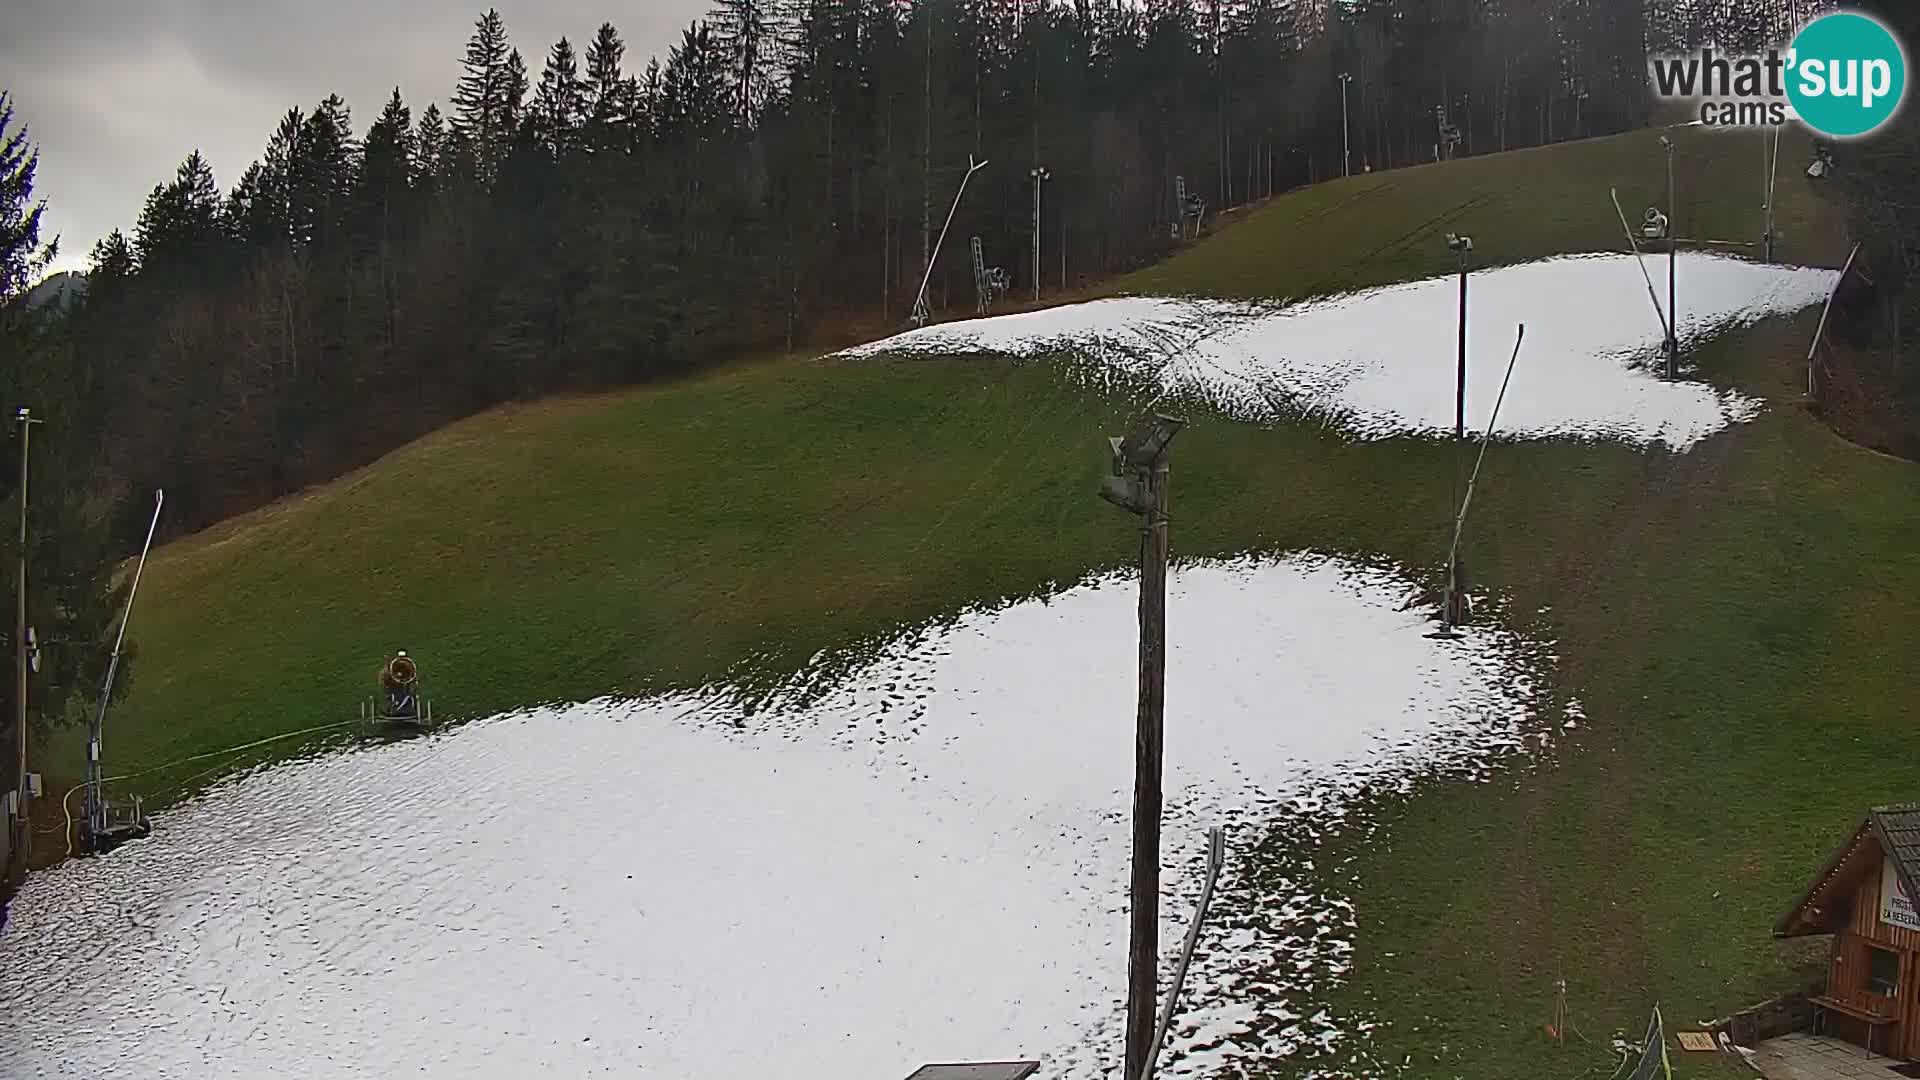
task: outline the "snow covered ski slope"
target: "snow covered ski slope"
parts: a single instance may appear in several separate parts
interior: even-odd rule
[[[847,351],[843,357],[994,354],[1075,360],[1096,382],[1211,405],[1237,418],[1261,423],[1304,415],[1364,440],[1453,429],[1457,354],[1458,279],[1449,276],[1296,303],[1257,303],[1190,298],[1122,297],[1005,316],[929,326]],[[1497,435],[1514,438],[1589,437],[1684,450],[1728,424],[1752,418],[1760,402],[1698,381],[1664,382],[1654,371],[1663,331],[1633,256],[1589,254],[1475,272],[1470,280],[1468,427],[1483,428],[1492,411],[1520,322],[1528,326],[1527,344],[1502,411]],[[1836,276],[1835,271],[1758,264],[1716,255],[1684,253],[1677,262],[1681,335],[1689,343],[1771,316],[1790,314],[1823,301]],[[1666,261],[1649,258],[1664,305]]]
[[[0,1074],[9,1077],[291,1078],[588,1076],[901,1078],[924,1062],[1024,1054],[1045,1059],[1050,1080],[1110,1077],[1122,1018],[1134,710],[1134,581],[1112,577],[900,637],[836,688],[744,717],[719,694],[532,710],[415,741],[314,758],[236,778],[158,820],[152,840],[33,876],[0,942]],[[1332,558],[1191,565],[1173,575],[1169,608],[1165,945],[1168,964],[1191,915],[1208,826],[1227,825],[1230,861],[1170,1047],[1167,1076],[1215,1076],[1225,1066],[1349,1044],[1357,1024],[1320,1003],[1348,966],[1352,909],[1286,866],[1248,861],[1278,821],[1297,840],[1336,819],[1357,795],[1439,770],[1472,776],[1531,739],[1539,659],[1518,639],[1485,629],[1442,643],[1398,573]]]

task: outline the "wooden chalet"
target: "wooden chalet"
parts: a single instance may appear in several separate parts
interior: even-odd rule
[[[1815,1028],[1893,1058],[1920,1059],[1920,914],[1915,905],[1920,887],[1920,803],[1874,808],[1816,878],[1808,892],[1776,923],[1776,938],[1832,935],[1825,992],[1813,999]]]

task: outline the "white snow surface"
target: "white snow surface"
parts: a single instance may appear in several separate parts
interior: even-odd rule
[[[1010,315],[929,326],[843,352],[842,357],[997,354],[1019,358],[1064,357],[1085,363],[1097,382],[1146,390],[1164,400],[1201,402],[1240,419],[1263,423],[1304,415],[1362,440],[1453,431],[1457,375],[1458,278],[1448,276],[1295,303],[1259,303],[1194,298],[1120,297]],[[1666,381],[1656,376],[1663,328],[1633,255],[1570,256],[1474,272],[1469,280],[1468,428],[1483,431],[1494,409],[1521,322],[1527,336],[1495,433],[1510,438],[1588,437],[1683,450],[1725,426],[1757,416],[1760,401],[1694,380]],[[1688,346],[1733,328],[1823,303],[1837,271],[1763,264],[1690,251],[1676,260],[1681,337]],[[1667,297],[1665,257],[1647,257],[1663,307]]]
[[[152,839],[32,876],[0,939],[0,1076],[255,1078],[629,1076],[817,1079],[904,1077],[924,1062],[1036,1056],[1051,1080],[1116,1075],[1123,1005],[1136,656],[1134,579],[1115,574],[1047,598],[971,611],[888,643],[835,688],[743,715],[718,693],[523,711],[426,738],[324,755],[239,776],[160,819]],[[1264,1058],[1331,1052],[1366,1028],[1316,999],[1347,971],[1353,907],[1306,884],[1310,863],[1255,865],[1254,846],[1328,826],[1356,796],[1438,771],[1476,776],[1535,738],[1536,647],[1494,630],[1440,642],[1397,571],[1329,557],[1199,563],[1176,570],[1170,584],[1163,973],[1169,975],[1199,888],[1206,826],[1229,826],[1229,861],[1170,1043],[1168,1077],[1238,1075]]]

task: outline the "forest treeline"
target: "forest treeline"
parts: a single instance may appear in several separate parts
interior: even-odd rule
[[[1646,55],[1708,41],[1733,49],[1777,42],[1819,5],[1802,0],[723,0],[661,57],[637,63],[613,25],[523,55],[497,11],[478,16],[446,101],[411,101],[397,88],[363,128],[339,96],[288,110],[246,172],[224,186],[197,152],[152,191],[134,223],[95,246],[86,294],[54,337],[69,362],[35,366],[70,404],[70,422],[101,435],[84,473],[94,506],[119,505],[115,533],[132,536],[147,492],[168,488],[167,536],[189,531],[346,471],[448,421],[504,401],[672,375],[747,349],[803,343],[847,312],[904,321],[968,161],[992,161],[971,183],[927,292],[936,313],[970,310],[975,297],[967,241],[975,235],[1021,297],[1034,290],[1032,170],[1045,167],[1039,270],[1048,291],[1138,265],[1170,246],[1177,177],[1216,210],[1341,173],[1424,163],[1441,153],[1476,154],[1624,130],[1647,121]],[[1912,188],[1906,148],[1891,138],[1866,144],[1842,174],[1866,234],[1891,244],[1874,265],[1920,250],[1899,193]],[[1891,18],[1914,20],[1895,0],[1880,0]],[[1441,147],[1442,119],[1459,143]]]
[[[196,152],[150,194],[135,223],[94,248],[88,292],[68,325],[76,420],[101,436],[88,476],[102,501],[168,488],[167,534],[191,530],[349,470],[443,423],[502,401],[675,374],[743,349],[799,342],[845,311],[904,320],[969,158],[993,162],[971,182],[928,292],[936,313],[970,309],[975,301],[967,239],[980,236],[989,262],[1009,269],[1016,296],[1033,291],[1032,169],[1046,168],[1040,270],[1048,290],[1143,263],[1169,246],[1177,176],[1216,210],[1343,171],[1342,74],[1354,172],[1427,162],[1438,152],[1441,108],[1465,155],[1619,131],[1645,122],[1647,49],[1701,38],[1762,40],[1805,4],[1667,4],[1607,0],[723,0],[660,58],[636,63],[613,25],[522,54],[497,11],[479,16],[462,57],[463,74],[444,103],[394,92],[363,129],[337,95],[287,111],[252,167],[224,184]]]

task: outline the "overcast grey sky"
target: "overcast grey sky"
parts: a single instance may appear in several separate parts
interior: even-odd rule
[[[249,163],[259,157],[277,120],[290,107],[308,108],[332,91],[347,99],[362,135],[396,84],[417,117],[430,101],[445,104],[454,87],[464,47],[485,0],[0,0],[0,89],[9,90],[42,155],[35,193],[49,202],[43,235],[61,234],[61,268],[83,268],[93,243],[115,227],[130,229],[152,185],[170,179],[179,162],[197,147],[207,156],[223,189],[230,188]],[[549,47],[564,34],[582,51],[601,21],[613,21],[628,45],[626,68],[634,72],[677,39],[679,29],[711,7],[710,0],[495,0],[535,79]]]

